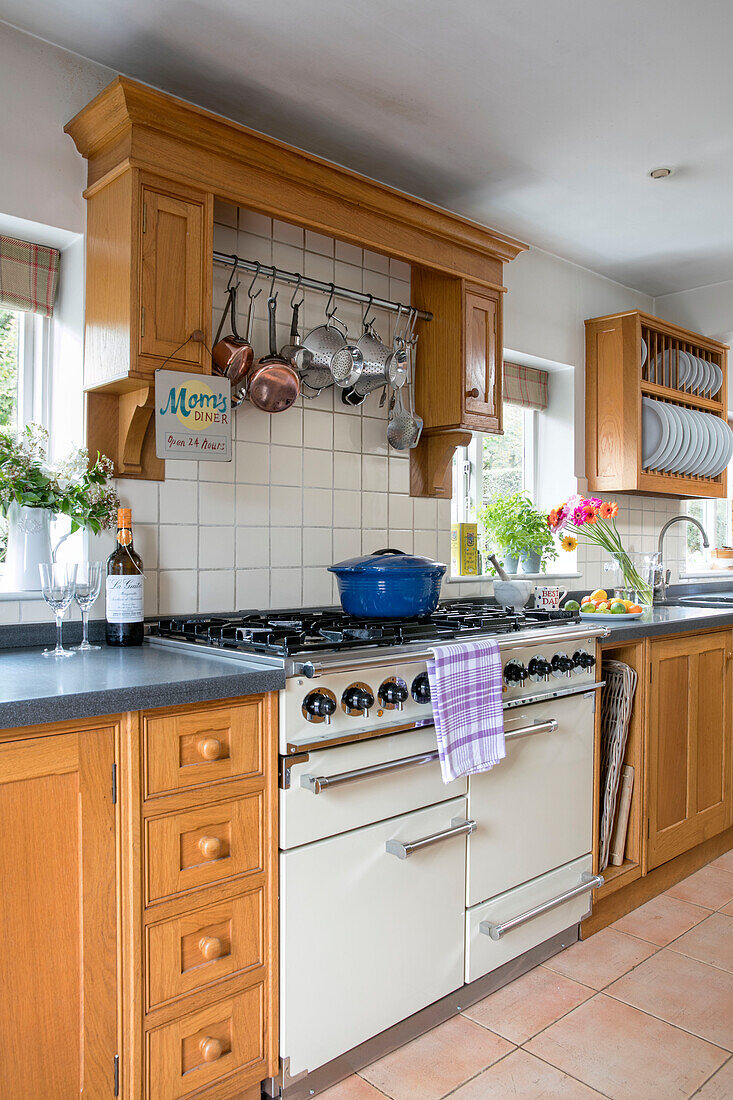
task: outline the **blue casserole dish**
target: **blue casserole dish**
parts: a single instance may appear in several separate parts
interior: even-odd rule
[[[372,554],[346,560],[328,568],[336,574],[342,606],[346,613],[363,618],[413,618],[432,613],[438,604],[442,580],[446,570],[446,565],[421,556],[409,555],[395,549],[382,549]]]

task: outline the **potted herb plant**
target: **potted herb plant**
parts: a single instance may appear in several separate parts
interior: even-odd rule
[[[537,573],[545,570],[547,561],[557,558],[557,548],[547,524],[547,515],[536,508],[527,494],[523,492],[516,492],[507,496],[499,496],[490,501],[480,515],[479,519],[490,542],[499,549],[507,572],[516,572],[519,560],[525,573]]]
[[[69,534],[86,527],[96,533],[113,524],[119,502],[115,488],[108,483],[113,471],[113,463],[100,453],[91,467],[86,449],[78,447],[56,462],[48,461],[48,432],[41,425],[30,423],[16,435],[10,432],[0,432],[0,511],[7,519],[7,542],[3,588],[14,591],[34,591],[40,588],[39,564],[56,560],[51,547],[50,526],[55,515],[64,514],[72,520]]]

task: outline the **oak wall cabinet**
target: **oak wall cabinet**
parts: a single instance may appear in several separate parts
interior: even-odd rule
[[[641,312],[629,312],[586,320],[586,406],[585,411],[586,475],[591,492],[629,492],[680,497],[726,497],[726,471],[714,477],[696,476],[642,466],[642,411],[644,398],[727,419],[727,346]],[[723,380],[718,388],[693,392],[682,378],[680,352],[689,353],[718,368]]]
[[[118,717],[5,732],[0,747],[0,872],[2,879],[0,977],[5,995],[0,1012],[0,1095],[6,1100],[41,1097],[142,1100],[259,1100],[261,1080],[277,1073],[277,910],[276,695],[263,696],[125,714]]]
[[[442,329],[438,336],[422,333],[426,362],[419,364],[417,410],[426,420],[425,439],[412,454],[414,495],[446,495],[445,476],[450,477],[449,449],[450,431],[454,448],[472,428],[493,432],[501,429],[501,374],[496,362],[501,353],[502,266],[527,246],[475,223],[120,76],[65,126],[88,165],[87,305],[85,386],[88,393],[87,427],[89,447],[110,454],[120,476],[163,478],[165,465],[156,459],[152,428],[152,383],[155,369],[162,366],[186,370],[210,373],[213,211],[214,197],[410,263],[420,286],[417,292]],[[435,417],[431,404],[447,395],[452,409]]]

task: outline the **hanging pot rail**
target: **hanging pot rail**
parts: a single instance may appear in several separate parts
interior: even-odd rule
[[[229,266],[236,266],[245,271],[258,273],[264,277],[292,284],[298,284],[303,289],[309,289],[364,304],[382,310],[398,314],[407,312],[411,307],[375,296],[304,276],[271,266],[240,258],[234,254],[230,255],[214,250],[213,255],[214,262]],[[416,310],[417,318],[428,321],[432,320],[433,315],[430,311]]]

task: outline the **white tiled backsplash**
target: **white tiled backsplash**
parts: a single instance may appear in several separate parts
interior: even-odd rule
[[[312,401],[302,397],[292,409],[272,417],[243,403],[235,413],[233,462],[167,461],[165,482],[121,480],[117,485],[123,502],[132,508],[135,542],[146,566],[146,614],[310,605],[338,602],[335,580],[325,569],[333,562],[388,546],[450,562],[450,502],[409,497],[409,458],[388,448],[386,441],[386,409],[379,409],[379,393],[370,395],[360,409],[342,405],[340,389],[330,388]],[[218,203],[215,209],[214,248],[405,303],[410,303],[410,268],[406,264],[249,211]],[[660,525],[683,508],[677,501],[623,497],[620,527],[630,550],[653,550]],[[603,553],[582,544],[577,554],[581,579],[567,579],[567,587],[594,588],[603,582]],[[0,622],[34,621],[48,617],[46,607],[37,601],[0,602]],[[300,335],[324,321],[325,295],[305,290]],[[260,278],[253,336],[257,353],[266,351],[266,282]],[[292,290],[278,283],[278,347],[287,342]],[[229,268],[214,265],[214,332],[224,305]],[[445,585],[443,595],[491,594],[490,580]],[[339,299],[338,312],[354,335],[360,332],[362,307]],[[250,275],[242,272],[237,327],[245,331]],[[394,317],[377,312],[377,328],[384,340],[391,340]],[[110,534],[95,540],[92,556],[105,558],[113,545]],[[669,536],[670,557],[679,558],[685,535],[683,529]],[[92,615],[105,614],[101,598]]]

